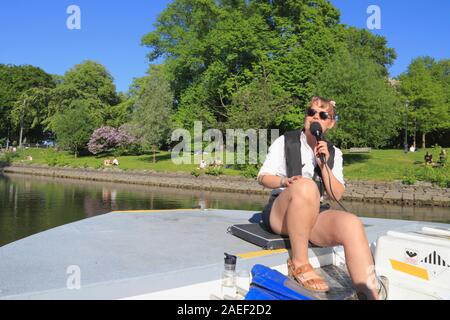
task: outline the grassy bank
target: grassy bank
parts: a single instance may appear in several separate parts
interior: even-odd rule
[[[430,148],[428,149],[423,149],[413,153],[409,153],[405,154],[402,150],[374,150],[370,153],[364,154],[352,154],[344,151],[344,175],[347,179],[381,181],[387,181],[400,180],[407,184],[412,184],[417,181],[426,181],[431,182],[442,187],[450,187],[450,166],[442,167],[433,167],[424,165],[424,157],[427,151],[433,155],[434,162],[439,159],[439,149]]]
[[[52,149],[40,149],[30,148],[18,151],[18,156],[13,159],[12,163],[39,164],[53,166],[81,168],[88,168],[101,169],[106,167],[103,164],[106,159],[113,160],[114,156],[82,156],[75,158],[73,154],[62,151],[57,152]],[[189,164],[177,165],[172,162],[170,152],[161,151],[156,154],[156,162],[153,164],[153,154],[149,154],[117,157],[120,163],[119,168],[122,170],[151,170],[159,172],[191,172],[197,168],[199,164]],[[239,175],[240,171],[231,169],[223,169],[223,174],[230,175]],[[32,157],[32,161],[27,160],[28,155]]]
[[[402,150],[373,150],[369,153],[359,154],[354,154],[344,151],[344,175],[346,179],[355,180],[388,181],[401,180],[407,183],[413,183],[418,180],[429,181],[446,187],[450,182],[450,167],[440,168],[427,168],[423,165],[424,161],[424,156],[427,151],[432,153],[435,160],[439,158],[439,149],[427,149],[405,154]],[[57,152],[51,149],[26,149],[18,152],[17,156],[11,159],[13,163],[45,164],[51,166],[64,166],[84,168],[94,168],[99,169],[104,168],[103,163],[105,159],[112,159],[113,157],[104,156],[100,157],[88,156],[74,158],[74,156],[66,152]],[[169,152],[158,152],[156,156],[156,163],[153,163],[153,155],[125,156],[118,157],[121,170],[152,170],[162,172],[166,171],[173,172],[191,172],[198,168],[197,164],[190,164],[177,165],[172,162]],[[223,170],[223,174],[230,175],[238,175],[244,172],[229,168]],[[27,156],[31,156],[34,160],[26,161]]]

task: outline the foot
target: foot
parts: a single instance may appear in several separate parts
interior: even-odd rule
[[[316,274],[313,268],[309,263],[298,266],[295,266],[291,259],[288,259],[287,263],[288,267],[288,276],[296,281],[306,289],[317,292],[328,292],[329,288],[327,284],[324,279]]]

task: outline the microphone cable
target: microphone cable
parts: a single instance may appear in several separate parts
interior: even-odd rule
[[[323,132],[323,131],[322,127],[319,122],[313,122],[311,125],[310,130],[312,135],[316,138],[316,142],[323,141],[324,141],[323,136],[322,138]],[[331,181],[330,173],[324,154],[320,153],[319,157],[322,162],[322,164],[326,167],[328,175],[329,185],[330,190],[333,198],[341,207],[344,211],[348,211],[347,210],[340,202],[335,196],[332,188]],[[322,176],[322,181],[325,186],[325,182],[323,180],[323,174]]]
[[[330,172],[327,164],[325,160],[325,158],[321,153],[321,158],[322,162],[326,168],[328,174],[329,186],[330,190],[332,194],[333,200],[337,202],[344,211],[348,212],[348,210],[343,206],[339,200],[337,200],[336,196],[335,196],[332,188],[331,181]]]

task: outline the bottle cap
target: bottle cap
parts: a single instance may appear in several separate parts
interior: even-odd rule
[[[225,256],[224,260],[225,264],[232,265],[236,265],[237,258],[236,256],[225,253],[224,252]]]

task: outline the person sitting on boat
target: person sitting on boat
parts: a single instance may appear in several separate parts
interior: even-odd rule
[[[363,224],[357,216],[348,212],[329,209],[329,206],[321,205],[322,196],[325,189],[331,199],[341,200],[345,189],[343,174],[343,159],[341,150],[326,141],[317,141],[310,128],[314,122],[318,122],[325,133],[336,124],[334,102],[320,97],[314,97],[307,108],[303,129],[288,132],[276,139],[270,147],[266,158],[258,174],[258,182],[265,187],[274,189],[268,203],[262,212],[262,223],[268,231],[276,234],[289,236],[292,252],[287,262],[289,276],[308,290],[327,293],[329,287],[323,278],[316,274],[308,259],[308,243],[323,247],[343,245],[345,252],[347,267],[356,290],[370,299],[378,299],[379,295],[375,285],[368,284],[375,279],[374,263]],[[320,153],[325,156],[325,164],[320,159]]]

